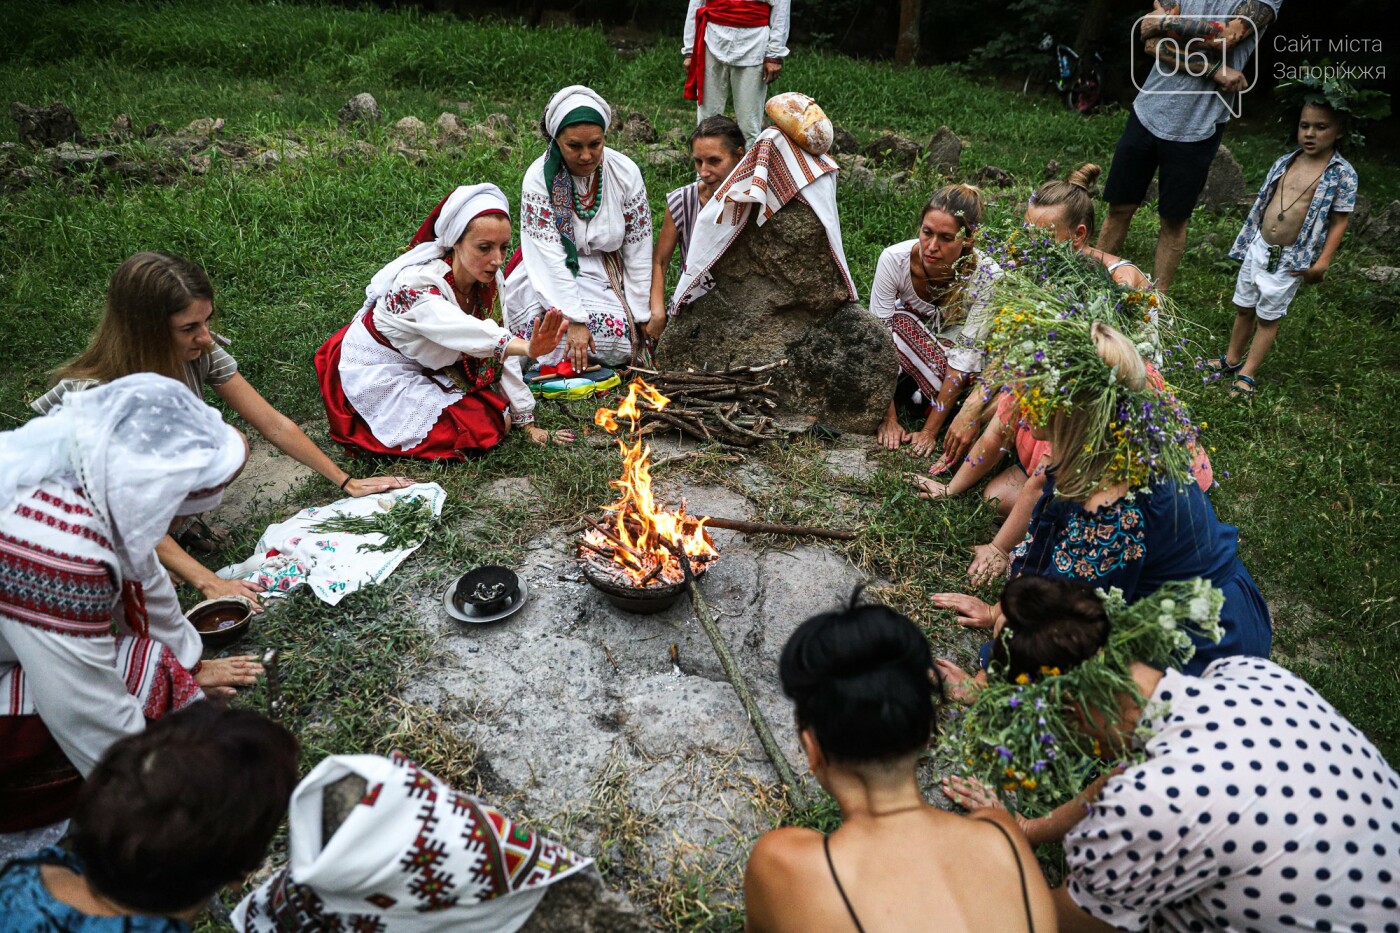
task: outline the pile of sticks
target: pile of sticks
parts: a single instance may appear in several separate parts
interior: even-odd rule
[[[771,371],[788,364],[786,359],[766,365],[737,367],[720,371],[685,370],[650,373],[641,371],[649,383],[672,401],[663,411],[644,410],[641,419],[643,434],[674,428],[697,440],[718,442],[729,446],[752,447],[762,442],[783,439],[788,435],[775,425],[774,414],[778,406],[779,393],[772,380]]]

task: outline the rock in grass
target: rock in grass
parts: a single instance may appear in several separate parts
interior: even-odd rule
[[[961,153],[965,145],[948,126],[944,125],[939,127],[931,138],[927,148],[928,161],[941,175],[950,176],[959,169]]]
[[[1047,162],[1043,177],[1043,181],[1049,181],[1057,178],[1061,167],[1059,161],[1052,159]]]
[[[517,130],[513,121],[508,115],[502,113],[493,113],[488,116],[484,122],[499,134],[512,134]]]
[[[351,98],[347,102],[338,112],[337,117],[339,127],[343,130],[355,128],[365,128],[376,125],[382,120],[381,110],[374,97],[368,93],[360,93]]]
[[[466,128],[458,115],[448,112],[442,112],[434,122],[434,128],[439,137],[459,132],[464,132]]]
[[[668,144],[657,144],[649,147],[640,156],[640,161],[652,167],[663,168],[668,166],[687,165],[691,163],[691,156],[687,153],[675,148]]]
[[[1393,200],[1386,207],[1372,214],[1358,232],[1359,238],[1378,249],[1393,252],[1397,238],[1400,234],[1400,201]]]
[[[423,121],[415,116],[405,116],[393,124],[394,136],[409,142],[416,142],[424,139],[429,135],[427,126]]]
[[[633,111],[627,115],[621,131],[621,139],[623,143],[640,144],[647,144],[656,143],[659,137],[657,132],[648,119],[641,112]]]
[[[899,364],[888,328],[851,300],[836,261],[831,257],[824,228],[807,204],[793,200],[760,227],[751,219],[711,271],[716,286],[675,318],[663,333],[657,351],[657,364],[664,369],[704,368],[721,369],[739,365],[761,365],[787,358],[791,364],[773,373],[781,394],[779,413],[813,415],[817,421],[859,433],[873,433],[891,401]]]
[[[1235,210],[1250,202],[1250,192],[1242,169],[1227,146],[1221,145],[1212,161],[1205,184],[1200,196],[1198,203],[1212,212],[1219,213]]]
[[[342,166],[351,162],[370,163],[378,157],[379,151],[374,145],[364,140],[354,140],[346,146],[333,152],[333,156]]]
[[[975,176],[981,184],[991,186],[1003,188],[1013,186],[1014,178],[1006,170],[996,166],[986,166],[978,170]]]
[[[829,151],[834,154],[847,153],[855,153],[859,151],[859,144],[854,135],[844,128],[839,126],[833,126],[833,141]]]
[[[113,150],[82,148],[66,141],[57,147],[56,152],[61,170],[70,172],[91,170],[99,166],[115,166],[120,160],[119,154]]]
[[[16,122],[21,142],[33,148],[53,147],[63,142],[81,142],[82,136],[79,125],[71,109],[61,102],[56,102],[44,107],[34,107],[15,101],[11,106],[11,116]]]
[[[177,135],[189,137],[215,137],[221,133],[225,124],[224,118],[199,118],[186,125]]]
[[[866,145],[862,153],[873,163],[879,166],[899,170],[912,169],[921,151],[919,146],[911,140],[896,134],[886,133]]]
[[[688,144],[690,132],[679,127],[672,127],[663,133],[663,139],[667,142],[684,146]]]

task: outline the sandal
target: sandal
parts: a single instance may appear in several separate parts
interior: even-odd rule
[[[1244,361],[1234,364],[1230,364],[1226,356],[1222,355],[1217,357],[1206,360],[1206,366],[1213,372],[1222,376],[1235,374],[1242,368]]]
[[[1246,400],[1251,399],[1255,396],[1257,389],[1257,381],[1249,376],[1241,374],[1235,374],[1235,382],[1230,391],[1230,398],[1235,399],[1242,398]]]
[[[187,551],[208,556],[214,554],[222,547],[228,536],[227,528],[209,525],[200,516],[191,516],[172,537]]]

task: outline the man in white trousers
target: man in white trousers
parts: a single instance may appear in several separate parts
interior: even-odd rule
[[[727,95],[733,90],[735,118],[750,146],[763,128],[763,107],[766,97],[766,85],[776,78],[786,57],[790,17],[790,0],[690,0],[684,30],[682,54],[687,76],[685,96],[698,104],[697,122],[724,112]]]

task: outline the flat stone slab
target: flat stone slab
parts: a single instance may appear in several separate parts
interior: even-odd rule
[[[609,813],[621,807],[641,817],[645,857],[627,870],[663,877],[680,852],[720,864],[743,858],[752,839],[770,826],[777,779],[686,595],[666,611],[644,616],[618,610],[584,580],[573,558],[572,540],[553,530],[532,542],[518,570],[529,583],[529,601],[518,613],[502,623],[474,626],[452,622],[441,608],[441,592],[422,594],[419,603],[423,624],[438,637],[446,659],[415,688],[410,700],[490,711],[457,727],[478,747],[512,812],[551,827],[569,827],[568,839],[582,852],[599,852],[608,841]],[[722,554],[699,585],[781,747],[798,774],[805,772],[790,707],[777,682],[777,657],[791,632],[811,614],[845,606],[862,574],[839,553],[806,544],[785,551],[757,549],[740,534],[718,528],[712,533]],[[746,498],[726,488],[659,483],[659,499],[677,504],[683,494],[691,513],[749,517]],[[670,645],[678,645],[679,669],[671,664]]]

